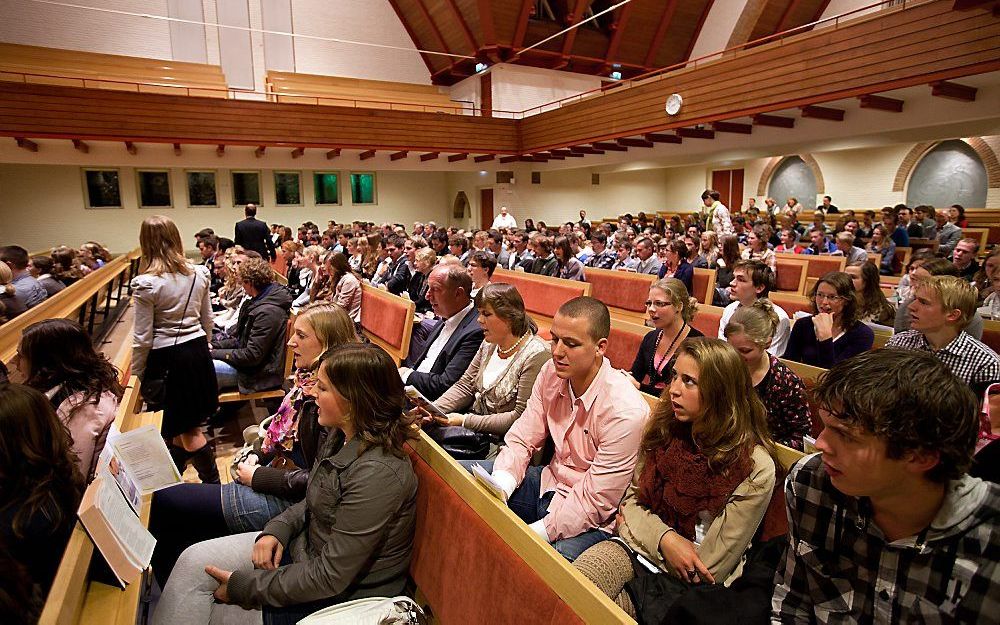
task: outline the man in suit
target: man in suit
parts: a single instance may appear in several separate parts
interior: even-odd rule
[[[256,219],[257,206],[250,202],[245,209],[246,218],[235,225],[235,243],[246,249],[258,252],[264,258],[273,262],[276,258],[276,251],[267,224]]]
[[[436,315],[444,320],[434,328],[425,339],[412,345],[408,356],[399,370],[403,383],[413,386],[431,401],[436,400],[464,374],[483,341],[484,333],[477,320],[478,314],[470,298],[472,281],[465,268],[455,263],[436,266],[427,277],[428,285],[426,297]]]
[[[393,235],[388,238],[386,246],[389,262],[383,283],[388,291],[399,296],[405,291],[409,283],[411,274],[404,251],[404,247],[407,241],[405,237]]]

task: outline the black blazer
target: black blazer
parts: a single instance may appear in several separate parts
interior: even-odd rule
[[[406,290],[410,282],[411,274],[406,262],[406,257],[401,255],[394,263],[390,265],[387,271],[388,277],[385,281],[386,288],[392,294],[399,295]]]
[[[482,343],[484,334],[477,320],[479,312],[474,306],[466,314],[437,357],[429,374],[415,371],[427,353],[430,347],[443,330],[444,322],[440,323],[422,342],[411,345],[410,354],[402,365],[414,369],[406,383],[413,386],[429,399],[434,401],[460,379],[467,369]]]
[[[265,259],[272,261],[276,259],[276,254],[270,231],[265,222],[249,217],[235,224],[235,244],[241,246],[245,249],[256,251]]]

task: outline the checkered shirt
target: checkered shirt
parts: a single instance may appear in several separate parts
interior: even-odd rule
[[[967,476],[949,483],[941,510],[930,527],[918,536],[888,542],[873,520],[869,501],[844,495],[833,487],[822,466],[819,453],[797,462],[786,479],[785,494],[791,534],[784,561],[778,564],[772,601],[772,625],[792,623],[840,624],[957,623],[1000,624],[1000,486]]]
[[[925,351],[932,353],[958,377],[971,386],[978,394],[991,384],[1000,381],[1000,356],[988,346],[963,331],[951,342],[939,350],[934,350],[922,333],[916,330],[910,330],[893,335],[885,347]]]
[[[617,259],[615,252],[609,248],[607,248],[599,254],[595,254],[590,257],[585,264],[589,267],[604,269],[611,269],[614,265]]]

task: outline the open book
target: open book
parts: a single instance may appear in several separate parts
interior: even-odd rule
[[[143,571],[148,568],[156,541],[144,526],[110,473],[106,470],[100,472],[85,492],[78,512],[78,516],[88,534],[123,588],[139,579]]]
[[[151,424],[122,433],[111,434],[98,463],[98,472],[109,467],[113,458],[117,469],[110,469],[132,508],[138,514],[140,509],[141,497],[181,482],[181,476],[157,428]]]
[[[413,386],[406,386],[404,390],[409,400],[416,406],[424,409],[433,416],[446,418],[446,414],[436,406],[433,402],[428,399]]]
[[[507,500],[507,496],[497,481],[478,463],[471,466],[471,472],[475,479],[489,492],[494,496],[504,502]]]

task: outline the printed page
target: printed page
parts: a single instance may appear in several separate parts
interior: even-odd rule
[[[415,406],[423,408],[432,415],[444,418],[446,418],[446,414],[442,411],[432,402],[424,396],[413,386],[406,386],[404,390],[407,396]]]
[[[181,482],[181,477],[157,428],[151,424],[122,434],[114,439],[111,443],[120,466],[127,472],[128,477],[138,488],[142,495],[146,495]]]
[[[97,500],[97,506],[117,540],[123,552],[137,569],[146,569],[149,565],[156,541],[152,534],[146,529],[131,508],[110,473],[105,472],[97,479],[100,481]]]
[[[506,502],[507,497],[500,485],[479,463],[472,465],[472,473],[476,480],[481,484],[494,496],[502,501]]]

